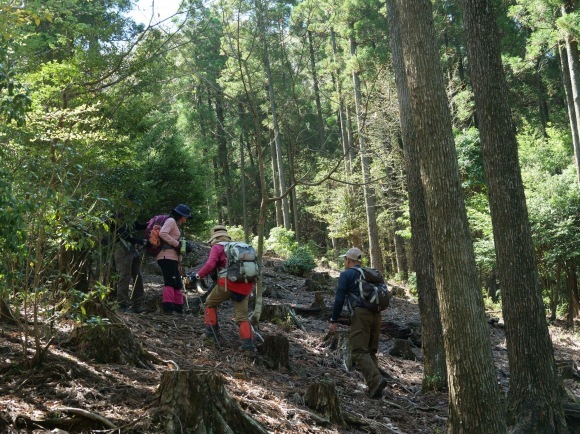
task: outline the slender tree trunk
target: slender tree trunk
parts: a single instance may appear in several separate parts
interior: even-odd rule
[[[220,89],[216,95],[215,104],[216,117],[218,123],[216,131],[218,147],[218,156],[220,171],[222,177],[221,181],[224,194],[226,220],[228,224],[233,224],[235,221],[235,210],[232,202],[231,193],[231,188],[232,184],[229,163],[226,135],[224,124],[225,124],[223,102],[223,93]]]
[[[486,322],[483,302],[460,180],[450,117],[434,28],[431,0],[396,0],[406,77],[410,96],[412,118],[419,148],[423,189],[425,195],[437,288],[444,334],[449,388],[449,409],[448,432],[468,434],[505,434],[506,427],[500,405],[488,327]]]
[[[268,89],[272,118],[274,138],[275,148],[275,156],[278,170],[280,194],[284,195],[281,200],[282,202],[282,208],[283,224],[285,229],[291,228],[288,198],[286,194],[287,189],[282,150],[282,143],[278,119],[277,107],[276,103],[270,64],[269,51],[265,26],[264,19],[262,15],[263,11],[263,6],[260,2],[256,2],[260,5],[256,8],[260,15],[259,21],[260,31],[260,36],[262,40],[263,48],[263,59],[268,85]]]
[[[419,157],[418,140],[412,118],[410,97],[404,70],[401,43],[401,36],[399,32],[398,15],[394,0],[387,0],[387,11],[395,77],[397,87],[405,163],[412,236],[411,241],[414,260],[413,268],[416,272],[419,310],[421,316],[423,363],[424,363],[422,387],[423,391],[443,389],[447,384],[447,376],[446,361],[441,320],[438,301],[425,200],[421,179]]]
[[[324,152],[325,146],[325,140],[324,123],[320,95],[316,65],[314,48],[312,32],[308,29],[307,33],[309,46],[310,60],[311,71],[317,112],[318,127],[319,139],[320,150]]]
[[[249,236],[249,232],[247,210],[247,204],[246,179],[245,174],[246,172],[245,165],[244,144],[243,137],[240,133],[240,164],[241,178],[242,200],[242,220],[244,231],[244,239],[246,243],[250,243]]]
[[[536,62],[534,76],[536,84],[536,93],[538,100],[538,108],[539,118],[541,123],[543,136],[547,137],[546,127],[549,121],[549,113],[546,94],[546,88],[542,80],[541,69],[542,60],[538,59]]]
[[[578,82],[580,78],[579,52],[577,43],[568,32],[565,37],[567,57],[569,70],[569,76],[571,87],[576,123],[576,128],[580,136],[580,86]],[[575,148],[575,159],[580,187],[580,149]],[[561,7],[562,15],[563,16],[567,15],[566,6],[562,5]]]
[[[374,191],[370,184],[370,159],[367,154],[364,130],[365,116],[363,112],[363,106],[360,88],[360,81],[358,72],[355,66],[352,73],[353,77],[355,104],[356,107],[359,145],[361,160],[361,168],[364,185],[363,187],[368,229],[369,253],[371,267],[382,271],[382,256],[380,248],[378,226],[376,221],[375,198]],[[350,39],[351,53],[352,58],[356,58],[356,41],[352,38]]]
[[[352,142],[350,141],[350,137],[347,131],[347,125],[341,81],[338,73],[341,69],[342,65],[338,63],[337,57],[338,57],[336,41],[334,29],[331,27],[330,32],[334,66],[335,68],[336,74],[333,73],[333,81],[334,79],[337,94],[339,119],[342,145],[343,147],[343,153],[345,156],[345,166],[347,177],[351,178],[352,172],[352,164],[351,160],[352,154],[351,150]]]
[[[278,167],[278,163],[276,147],[274,140],[270,140],[270,147],[272,170],[272,180],[275,198],[281,195],[280,183],[280,179]],[[276,223],[277,227],[282,227],[284,223],[282,205],[282,201],[278,200],[274,202]]]
[[[296,187],[291,189],[290,196],[291,194],[290,201],[291,206],[293,221],[293,228],[295,236],[295,240],[299,242],[300,236],[300,232],[298,214],[298,205],[297,200]],[[289,157],[289,168],[291,176],[291,183],[295,185],[294,173],[295,175],[294,158],[294,150],[290,148],[288,153]]]
[[[502,288],[502,309],[506,327],[506,337],[510,367],[510,379],[508,417],[508,424],[516,427],[520,432],[539,433],[567,433],[551,340],[549,334],[536,265],[530,225],[519,164],[517,139],[507,98],[508,90],[503,71],[498,33],[494,12],[493,0],[461,0],[476,108],[478,114],[480,135],[485,172],[488,184],[489,199],[497,262],[497,272]]]
[[[567,52],[562,44],[558,44],[559,50],[562,79],[566,97],[567,109],[570,125],[573,145],[574,153],[574,159],[576,170],[578,184],[580,188],[580,142],[577,115],[575,108],[572,86],[570,76],[570,69]]]

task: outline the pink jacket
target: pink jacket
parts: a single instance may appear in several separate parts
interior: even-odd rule
[[[174,247],[178,247],[180,244],[181,231],[173,217],[169,217],[165,222],[163,226],[160,230],[159,235],[162,240],[162,246],[165,246],[156,257],[156,260],[164,259],[168,259],[178,261],[179,259],[179,254],[175,248],[167,248],[167,244]]]

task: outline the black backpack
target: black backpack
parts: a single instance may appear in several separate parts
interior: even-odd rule
[[[382,275],[378,270],[372,268],[356,267],[355,268],[360,275],[357,279],[356,283],[358,291],[355,290],[354,294],[359,300],[359,305],[374,312],[379,312],[384,310],[389,307],[391,294],[386,284]]]

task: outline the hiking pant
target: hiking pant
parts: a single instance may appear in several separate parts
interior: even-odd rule
[[[140,306],[143,301],[144,294],[143,279],[141,271],[141,266],[142,256],[136,250],[133,244],[129,250],[121,243],[117,243],[115,247],[114,254],[115,265],[119,278],[117,285],[117,302],[124,307],[128,307],[130,303],[135,307]],[[133,285],[133,289],[132,296],[130,296],[130,285]]]
[[[352,358],[355,365],[362,373],[369,390],[373,390],[382,381],[382,376],[379,370],[376,354],[378,350],[381,322],[381,312],[371,312],[363,307],[355,308],[353,316],[351,318],[350,341]]]
[[[248,320],[248,296],[243,297],[240,301],[235,300],[242,297],[235,293],[232,299],[232,292],[217,284],[211,291],[208,296],[205,303],[204,319],[206,326],[206,335],[211,336],[219,330],[219,324],[217,318],[217,307],[223,302],[231,299],[234,304],[234,319],[239,327],[239,333],[242,344],[242,349],[254,349],[252,328]]]
[[[168,313],[172,311],[183,313],[183,308],[184,300],[182,290],[182,279],[179,270],[179,262],[171,259],[159,259],[157,262],[161,269],[164,281],[163,300],[163,309]]]
[[[206,308],[216,308],[223,302],[232,299],[234,306],[234,321],[239,324],[248,321],[248,296],[244,297],[242,301],[237,301],[231,297],[232,293],[224,287],[218,284],[210,291],[205,303]]]

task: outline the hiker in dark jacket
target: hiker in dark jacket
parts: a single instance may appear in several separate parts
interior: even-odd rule
[[[182,232],[180,228],[191,216],[191,210],[186,204],[179,204],[170,213],[170,217],[166,219],[159,233],[162,243],[161,250],[156,258],[159,265],[162,271],[164,282],[163,297],[162,301],[163,313],[168,314],[178,313],[183,314],[184,297],[182,291],[183,286],[180,267],[181,251],[181,244]]]
[[[143,254],[141,246],[146,245],[146,240],[136,236],[136,232],[146,228],[146,224],[141,224],[137,222],[128,222],[122,213],[117,213],[114,220],[110,223],[110,230],[114,235],[115,244],[114,249],[114,255],[115,267],[119,276],[117,284],[117,300],[119,305],[119,309],[123,312],[143,313],[146,309],[143,305],[144,295],[143,277],[141,271],[141,265]],[[138,204],[137,200],[132,196],[129,195],[125,197],[133,204]],[[132,291],[129,290],[132,285]]]
[[[350,344],[353,363],[362,372],[372,398],[381,398],[383,390],[387,384],[387,380],[382,376],[376,355],[378,349],[381,324],[381,313],[371,311],[364,307],[357,295],[357,280],[360,275],[357,269],[361,267],[362,251],[357,248],[351,248],[343,255],[345,271],[340,272],[329,331],[331,333],[335,333],[339,316],[346,300],[351,315]]]
[[[206,328],[206,336],[218,338],[219,328],[217,313],[217,307],[223,302],[231,299],[234,304],[234,319],[238,325],[241,342],[241,350],[255,351],[252,328],[248,320],[248,297],[254,286],[254,282],[232,282],[225,277],[218,277],[217,284],[212,290],[207,298],[205,305],[204,317]],[[194,277],[200,280],[217,271],[219,276],[220,272],[226,268],[227,260],[224,247],[220,242],[229,242],[231,239],[225,227],[220,225],[213,228],[209,243],[212,245],[208,259],[204,265]]]

